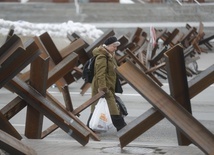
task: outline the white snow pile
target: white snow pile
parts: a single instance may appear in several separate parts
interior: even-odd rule
[[[103,31],[102,31],[98,29],[94,26],[89,24],[75,23],[72,21],[70,21],[58,24],[46,23],[32,23],[25,21],[9,21],[2,19],[0,19],[0,34],[5,35],[7,35],[9,31],[10,27],[14,26],[14,33],[18,35],[25,36],[38,36],[46,32],[48,32],[50,36],[55,37],[67,37],[67,33],[71,34],[75,32],[76,33],[77,33],[84,38],[91,39],[93,42],[103,34]]]

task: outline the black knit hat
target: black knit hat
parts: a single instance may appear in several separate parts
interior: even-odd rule
[[[115,36],[110,36],[112,37],[107,38],[104,43],[106,46],[110,45],[111,44],[115,44],[117,46],[121,45],[120,44],[120,43]]]

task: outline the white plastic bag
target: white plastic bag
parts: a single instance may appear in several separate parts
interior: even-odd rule
[[[92,115],[91,119],[89,123],[89,127],[93,130],[95,131],[99,131],[103,132],[108,130],[113,126],[111,118],[109,111],[109,110],[106,99],[104,98],[100,98],[96,106],[95,105],[95,109]]]

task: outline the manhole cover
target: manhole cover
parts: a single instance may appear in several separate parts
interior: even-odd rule
[[[122,149],[119,147],[107,147],[109,148],[104,148],[101,150],[105,153],[117,154],[118,153],[125,154],[129,154],[142,155],[147,153],[151,153],[154,152],[154,149],[147,148],[137,147],[125,147]]]

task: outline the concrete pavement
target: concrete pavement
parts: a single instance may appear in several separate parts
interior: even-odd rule
[[[81,146],[76,142],[72,140],[49,140],[46,139],[42,140],[23,140],[23,143],[33,148],[37,151],[38,155],[92,155],[106,155],[110,154],[115,155],[123,155],[127,154],[138,155],[171,155],[203,155],[204,153],[196,147],[194,146],[165,146],[163,143],[162,145],[143,143],[132,143],[122,149],[118,146],[118,142],[116,141],[109,141],[105,140],[99,142],[91,141],[85,146]]]

